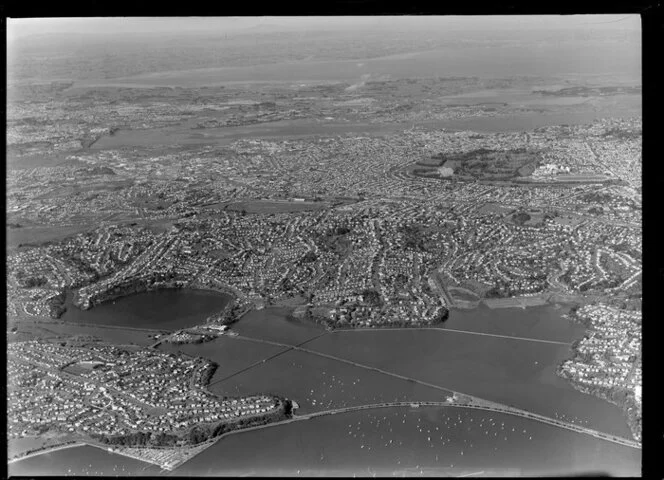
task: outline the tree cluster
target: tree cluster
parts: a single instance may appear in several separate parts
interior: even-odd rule
[[[26,288],[30,288],[41,287],[47,284],[48,280],[42,276],[21,276],[17,275],[18,282],[21,287]]]
[[[404,226],[400,229],[403,239],[404,248],[408,250],[423,251],[427,251],[424,242],[423,233],[419,225],[410,224]]]
[[[219,365],[215,362],[210,362],[208,366],[202,371],[200,378],[200,383],[203,385],[208,385],[217,370]]]
[[[318,258],[318,256],[313,251],[309,251],[302,257],[301,262],[302,263],[311,263],[315,262]]]
[[[278,407],[271,412],[258,416],[211,424],[199,424],[194,426],[186,432],[168,433],[133,432],[123,435],[110,435],[95,433],[91,434],[91,437],[105,444],[133,447],[157,447],[172,446],[183,443],[190,445],[196,445],[233,430],[266,424],[287,419],[292,415],[292,401],[278,397]]]
[[[382,300],[379,292],[374,289],[369,289],[369,288],[362,291],[362,297],[364,302],[368,305],[372,307],[380,307],[382,304]]]
[[[524,212],[520,212],[518,213],[513,215],[512,218],[515,224],[520,225],[522,225],[531,219],[531,217],[528,213]]]
[[[49,316],[52,318],[60,318],[66,310],[65,303],[66,295],[64,290],[55,296],[48,299],[46,303],[49,309]]]

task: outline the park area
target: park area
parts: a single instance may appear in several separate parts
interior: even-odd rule
[[[414,175],[438,178],[452,177],[461,180],[511,180],[517,178],[530,176],[536,168],[539,161],[537,154],[524,148],[509,150],[492,150],[482,148],[462,153],[441,153],[433,156],[429,159],[416,162],[417,166],[425,168],[416,168],[412,171]]]

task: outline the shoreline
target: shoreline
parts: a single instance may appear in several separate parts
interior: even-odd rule
[[[86,445],[157,466],[167,471],[172,472],[227,436],[271,427],[275,427],[332,414],[346,413],[334,411],[330,412],[324,411],[303,415],[293,415],[288,419],[226,432],[214,438],[195,446],[174,448],[169,447],[159,448],[135,448],[129,447],[113,449],[91,442],[86,441],[64,446],[58,446],[26,456],[10,460],[10,464],[22,460],[59,450]],[[410,401],[397,405],[387,404],[383,405],[377,404],[361,405],[347,409],[349,413],[356,410],[368,410],[384,408],[412,408],[429,406],[443,408],[447,407],[477,409],[491,411],[497,411],[510,415],[522,416],[517,409],[474,397],[470,397],[466,401],[458,402],[442,402]],[[577,433],[594,436],[607,441],[620,441],[624,446],[640,449],[641,443],[633,440],[606,434],[575,425],[554,425],[556,427],[571,430]],[[167,461],[159,461],[150,457],[156,454],[166,455],[167,459],[177,455],[177,460]],[[529,413],[524,417],[536,421],[543,421],[541,416]],[[141,451],[146,454],[141,455]]]
[[[61,450],[85,446],[94,447],[109,453],[127,457],[157,466],[165,470],[171,471],[211,446],[226,435],[286,423],[293,420],[292,412],[291,416],[279,421],[255,425],[249,427],[233,429],[195,445],[138,447],[128,446],[111,446],[97,441],[92,438],[88,438],[60,443],[28,453],[18,455],[9,460],[7,464],[12,464],[20,461]]]
[[[8,465],[24,460],[35,457],[52,452],[76,447],[88,445],[87,441],[79,441],[67,442],[53,445],[40,449],[36,451],[29,451],[29,453],[24,453],[16,455],[8,460]]]
[[[155,286],[147,286],[143,289],[126,293],[119,293],[109,294],[107,291],[96,294],[106,297],[101,301],[93,301],[89,295],[85,300],[79,297],[79,293],[80,289],[66,292],[67,297],[66,300],[73,306],[82,311],[86,311],[103,304],[120,299],[147,293],[172,290],[173,291],[183,290],[196,291],[209,291],[229,297],[229,302],[235,300],[239,297],[238,293],[228,288],[215,288],[207,286],[203,287],[199,285],[172,285],[166,284]]]
[[[454,300],[445,305],[448,310],[470,311],[484,306],[491,309],[504,308],[524,308],[552,305],[578,304],[584,301],[577,296],[561,294],[556,292],[544,292],[534,295],[489,299],[478,296],[477,300],[467,300],[456,298],[450,293],[446,293],[450,300]],[[169,290],[183,290],[207,292],[211,292],[227,297],[228,302],[220,311],[209,316],[211,317],[222,313],[243,300],[253,305],[243,313],[238,320],[250,312],[272,307],[290,308],[294,305],[266,305],[264,302],[261,309],[255,301],[248,300],[245,295],[231,287],[225,286],[216,287],[194,281],[188,286],[161,286],[137,292],[133,292],[127,295],[118,295],[98,303],[90,302],[90,307],[84,308],[76,303],[76,291],[67,292],[69,303],[80,310],[85,311],[100,305],[123,298],[145,293]],[[401,327],[389,324],[364,327],[348,327],[334,328],[334,330],[340,329],[349,330],[355,329],[391,328],[413,328],[409,326]],[[435,325],[414,325],[413,327],[423,328]],[[450,287],[454,289],[466,290],[461,287]]]
[[[570,321],[584,326],[585,329],[583,337],[572,344],[571,349],[571,355],[556,368],[555,374],[559,377],[565,380],[576,390],[584,394],[598,398],[616,406],[620,408],[624,415],[628,426],[635,440],[640,442],[642,433],[639,429],[637,419],[632,409],[635,407],[634,397],[628,397],[627,399],[620,401],[612,397],[612,393],[610,387],[602,389],[591,385],[585,384],[579,381],[579,377],[576,377],[568,371],[563,370],[564,363],[570,360],[577,360],[580,356],[579,347],[581,342],[588,337],[593,332],[592,323],[587,323],[574,312],[568,316]]]
[[[281,421],[273,422],[263,425],[258,425],[246,428],[229,431],[195,446],[171,448],[172,447],[152,448],[122,447],[110,450],[107,446],[86,441],[80,442],[78,446],[88,445],[154,465],[170,472],[175,470],[223,438],[227,435],[252,430],[285,424],[305,419],[295,414],[291,418]],[[440,330],[447,330],[436,326],[421,325],[409,327],[391,326],[387,325],[382,327],[401,330],[410,328]],[[359,327],[355,328],[336,329],[332,331],[357,331],[378,330],[382,328]],[[59,445],[31,455],[32,457],[58,450],[63,446]],[[25,456],[14,459],[11,463],[31,457]],[[73,445],[65,448],[72,448],[77,445]],[[284,307],[273,307],[282,309]],[[458,407],[460,405],[449,405]],[[249,312],[257,309],[253,308]]]

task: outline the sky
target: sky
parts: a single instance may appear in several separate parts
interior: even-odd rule
[[[587,29],[611,31],[628,30],[640,31],[640,16],[632,14],[616,15],[530,16],[389,16],[341,17],[163,17],[125,18],[121,17],[105,18],[54,18],[8,19],[7,29],[9,41],[25,36],[63,33],[72,34],[85,34],[170,33],[191,33],[205,31],[252,33],[250,31],[297,31],[322,29],[339,30],[366,28],[392,30],[406,30],[424,28],[444,28],[448,30],[527,30],[549,29],[573,31]]]

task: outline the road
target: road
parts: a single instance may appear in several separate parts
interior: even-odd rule
[[[116,395],[122,398],[129,403],[135,404],[141,409],[149,411],[156,407],[136,398],[127,392],[119,390],[118,388],[110,386],[105,382],[87,377],[83,377],[66,371],[57,366],[47,366],[29,359],[22,358],[11,354],[11,358],[16,361],[32,367],[36,370],[40,370],[56,374],[56,376],[66,377],[78,384],[82,386],[83,382],[95,385],[101,392],[101,389],[112,391]],[[90,404],[86,399],[86,404],[101,411],[102,407]],[[106,405],[104,408],[110,406]]]
[[[83,442],[74,442],[65,444],[55,445],[51,447],[46,447],[26,455],[16,457],[8,461],[8,464],[10,464],[44,454],[66,449],[88,445]]]
[[[576,432],[586,434],[597,438],[633,448],[641,448],[641,445],[636,441],[616,436],[603,433],[595,430],[532,413],[519,409],[503,405],[480,401],[480,403],[475,404],[462,402],[393,402],[346,407],[332,410],[322,411],[304,415],[296,415],[294,419],[298,419],[306,420],[326,415],[340,414],[355,411],[371,409],[388,408],[413,408],[414,403],[420,406],[451,407],[469,408],[519,416]]]
[[[376,332],[377,331],[393,331],[400,330],[398,331],[411,330],[433,330],[445,332],[451,332],[475,335],[485,336],[515,340],[528,341],[560,345],[567,346],[571,346],[571,343],[558,341],[540,339],[525,337],[521,337],[506,335],[494,334],[447,328],[429,327],[420,328],[412,327],[410,328],[386,328],[364,329],[358,329],[336,330],[339,331],[351,331],[355,332],[370,331]]]
[[[455,306],[453,299],[449,294],[446,288],[442,278],[440,276],[440,270],[441,266],[440,268],[434,271],[429,278],[431,279],[437,288],[438,292],[442,295],[447,307],[450,308],[456,307]]]

